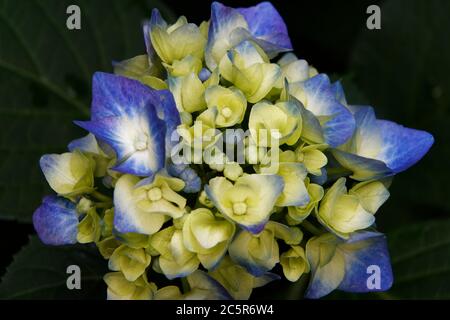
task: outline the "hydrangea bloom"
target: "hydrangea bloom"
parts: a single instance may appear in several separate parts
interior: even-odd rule
[[[293,283],[306,276],[310,282],[304,296],[318,299],[337,289],[352,292],[384,291],[390,289],[393,279],[385,236],[375,230],[375,214],[389,196],[388,189],[393,176],[409,168],[425,155],[433,143],[433,137],[427,132],[407,128],[389,121],[377,119],[372,107],[348,105],[341,85],[293,54],[286,26],[275,8],[268,1],[249,8],[230,8],[216,2],[211,5],[211,19],[198,26],[181,17],[170,26],[155,8],[143,28],[147,53],[121,62],[114,62],[114,74],[94,73],[91,120],[74,122],[89,132],[85,137],[69,142],[68,153],[44,155],[39,163],[48,182],[57,195],[46,196],[32,218],[40,239],[47,245],[64,245],[78,243],[95,243],[111,271],[104,276],[108,299],[248,299],[254,289],[284,277]],[[174,283],[161,288],[154,280],[157,272],[170,280],[181,278],[186,280],[182,290]]]

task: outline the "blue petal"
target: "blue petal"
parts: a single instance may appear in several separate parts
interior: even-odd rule
[[[306,255],[311,267],[310,281],[304,297],[311,299],[318,299],[328,294],[337,288],[342,281],[345,275],[345,259],[342,253],[338,250],[337,245],[340,241],[334,234],[329,233],[311,238],[306,245]]]
[[[353,173],[351,177],[356,180],[360,181],[364,181],[373,179],[377,179],[388,176],[392,175],[394,173],[383,162],[375,159],[367,158],[351,153],[343,151],[337,149],[333,149],[332,152],[333,155],[343,167],[352,171]]]
[[[149,57],[149,62],[153,62],[157,56],[156,52],[153,47],[150,37],[151,28],[156,25],[162,27],[164,30],[167,26],[166,22],[162,17],[158,9],[154,8],[152,11],[151,19],[150,20],[146,20],[143,24],[143,28],[144,38],[147,54]]]
[[[95,73],[93,82],[92,122],[75,122],[79,125],[92,133],[100,140],[109,144],[117,154],[118,164],[115,169],[120,172],[144,176],[149,175],[163,167],[165,158],[165,141],[166,127],[173,130],[179,122],[178,113],[172,114],[175,103],[171,94],[166,90],[153,90],[137,81],[116,75],[104,73]],[[135,147],[136,140],[141,138],[148,139],[148,149],[139,152]]]
[[[152,11],[151,19],[150,22],[152,26],[158,26],[165,29],[168,26],[167,23],[161,15],[158,9],[156,8],[155,7]]]
[[[108,117],[119,116],[131,116],[151,103],[149,92],[152,90],[138,81],[109,73],[96,72],[93,77],[92,93],[93,95],[91,107],[91,119],[96,120]]]
[[[112,74],[98,72],[94,74],[93,83],[92,120],[96,120],[108,117],[117,116],[132,116],[148,108],[149,105],[153,106],[159,119],[164,120],[168,129],[167,134],[169,137],[176,128],[181,122],[179,114],[176,108],[176,104],[172,94],[169,90],[158,90],[152,89],[142,84],[138,81]]]
[[[282,194],[278,200],[276,204],[283,207],[292,206],[305,206],[310,202],[310,198],[305,185],[304,181],[308,173],[303,163],[280,163],[282,173],[278,173],[283,177],[284,183],[284,188]]]
[[[265,62],[261,55],[260,51],[255,44],[251,41],[246,40],[241,42],[232,49],[238,54],[239,58],[243,60],[248,65]],[[228,51],[227,55],[231,62],[234,63],[236,58],[235,55],[232,51]]]
[[[205,272],[200,270],[198,270],[193,273],[187,277],[188,282],[191,288],[205,290],[208,294],[202,299],[215,300],[234,300],[228,292],[220,283]],[[185,298],[189,300],[196,297],[196,293],[191,293],[193,294],[187,293]]]
[[[330,106],[330,112],[334,115],[332,119],[322,124],[323,132],[325,139],[326,143],[332,147],[335,147],[341,145],[347,141],[351,137],[353,133],[355,128],[355,124],[353,116],[349,110],[345,108],[342,104],[337,102]]]
[[[33,225],[39,237],[43,243],[50,245],[60,245],[73,244],[77,242],[77,236],[78,216],[76,210],[76,205],[67,199],[55,196],[48,196],[43,199],[42,205],[33,213]]]
[[[94,134],[95,136],[109,144],[117,154],[118,162],[114,170],[124,173],[128,173],[140,176],[145,176],[150,175],[163,167],[165,159],[165,146],[164,141],[165,129],[164,122],[157,117],[154,108],[149,104],[146,109],[141,109],[139,114],[135,112],[129,116],[113,117],[104,118],[93,121],[81,122],[76,120],[76,124]],[[135,139],[140,136],[144,136],[148,137],[148,148],[142,151],[135,149]]]
[[[211,75],[211,72],[206,68],[202,68],[198,75],[199,79],[203,82],[207,80],[208,80]]]
[[[183,191],[187,193],[195,193],[201,191],[201,178],[197,175],[196,171],[187,165],[182,164],[178,165],[170,164],[167,169],[169,174],[173,176],[181,179],[185,182],[185,186]]]
[[[334,82],[331,86],[335,93],[336,98],[342,105],[346,106],[347,104],[345,93],[342,85],[340,81]]]
[[[332,150],[333,154],[342,166],[354,172],[352,177],[358,180],[367,180],[395,174],[407,169],[418,161],[427,153],[434,141],[433,135],[423,131],[407,128],[389,121],[376,119],[375,114],[372,107],[366,106],[358,106],[355,110],[356,129],[352,138],[348,143],[337,150]]]
[[[319,121],[312,112],[308,110],[300,102],[300,108],[302,115],[302,121],[303,125],[302,134],[302,139],[312,144],[320,144],[325,143],[323,132],[321,125]]]
[[[393,122],[384,120],[376,120],[379,127],[383,146],[382,147],[382,151],[378,158],[386,163],[387,166],[395,173],[401,172],[407,169],[419,161],[428,151],[434,142],[433,136],[427,132],[424,131],[407,128]]]
[[[269,283],[281,279],[281,278],[282,277],[277,274],[269,272],[268,272],[263,275],[254,279],[254,286],[255,288],[264,286]]]
[[[213,71],[219,63],[224,54],[232,47],[231,39],[231,35],[234,30],[248,27],[244,17],[235,9],[225,6],[217,2],[213,2],[211,6],[211,13],[207,43],[205,50],[205,60],[206,64],[211,71]]]
[[[285,23],[280,15],[270,2],[263,2],[255,6],[246,8],[238,8],[237,11],[243,15],[248,24],[251,34],[256,38],[256,42],[262,47],[268,56],[272,58],[278,54],[278,53],[292,50],[292,46]]]
[[[324,74],[320,74],[303,82],[303,86],[307,99],[307,104],[305,107],[317,117],[327,117],[331,118],[322,123],[322,128],[326,143],[333,147],[341,145],[347,141],[352,136],[355,129],[355,119],[349,110],[336,99],[336,90],[332,86],[328,77]]]
[[[368,106],[360,106],[355,113],[356,130],[353,139],[353,143],[356,144],[358,139],[365,142],[362,146],[354,145],[351,147],[355,149],[360,148],[364,148],[365,152],[364,156],[367,152],[371,152],[367,149],[378,147],[376,145],[381,143],[379,135],[380,135],[379,129],[376,118],[375,113],[372,107]]]
[[[134,147],[132,142],[128,141],[124,135],[117,129],[121,127],[125,127],[126,123],[126,118],[116,117],[111,117],[105,118],[95,121],[75,121],[74,123],[86,130],[94,134],[99,139],[103,140],[111,146],[114,150],[118,159],[122,159],[127,157],[135,151]]]
[[[305,298],[310,299],[318,299],[323,297],[329,294],[334,290],[336,289],[334,286],[329,283],[324,279],[320,278],[316,278],[311,282],[310,283],[307,290],[305,294]]]
[[[375,232],[365,231],[352,234],[350,238],[342,247],[347,252],[346,259],[346,266],[345,277],[337,289],[349,292],[361,292],[384,291],[388,290],[392,285],[393,277],[387,245],[386,238],[383,234]],[[371,266],[376,266],[380,272],[380,288],[368,288],[368,279],[373,271],[369,271]],[[352,252],[352,254],[347,253]]]
[[[321,174],[320,176],[310,175],[311,182],[317,184],[322,185],[326,183],[328,178],[328,176],[327,171],[325,167],[322,167],[321,170]]]
[[[97,141],[96,140],[94,135],[89,133],[89,134],[82,138],[76,139],[70,142],[68,146],[68,150],[72,152],[76,150],[79,150],[86,153],[99,154],[102,152]]]
[[[317,116],[324,115],[328,115],[333,114],[329,112],[330,106],[336,102],[336,96],[329,79],[327,75],[323,74],[319,74],[307,80],[303,84],[303,88],[306,94],[307,98],[307,109],[314,113]]]
[[[152,61],[152,58],[155,57],[156,53],[151,42],[150,34],[151,30],[151,27],[150,20],[143,21],[142,28],[144,36],[144,40],[147,53],[149,61]]]
[[[324,234],[316,238],[312,238],[306,246],[307,256],[311,266],[311,279],[305,297],[314,299],[322,297],[337,289],[349,292],[361,292],[384,291],[388,290],[392,286],[393,278],[385,236],[377,232],[369,231],[360,231],[352,234],[349,239],[343,240],[331,234]],[[380,278],[379,287],[372,288],[372,278],[374,274],[374,267]]]
[[[164,121],[166,128],[166,134],[165,138],[166,148],[166,154],[168,158],[170,155],[170,150],[177,144],[179,137],[176,128],[181,124],[181,120],[180,115],[176,107],[176,103],[172,94],[169,90],[151,90],[152,101],[156,111],[158,118]]]
[[[270,269],[262,265],[253,263],[247,259],[242,259],[239,257],[233,256],[232,258],[235,262],[243,267],[252,275],[256,277],[258,277],[262,276],[267,273]]]
[[[147,152],[136,152],[126,159],[125,161],[115,165],[112,169],[118,172],[125,173],[133,174],[137,176],[146,176],[151,175],[155,173],[161,169],[164,165],[164,153],[158,154],[158,152],[149,151]]]
[[[257,224],[251,225],[245,225],[239,224],[242,228],[248,231],[253,234],[259,234],[263,229],[264,231],[265,226],[267,223],[269,219],[266,219]]]
[[[261,263],[257,263],[257,258],[253,257],[251,253],[248,252],[249,248],[242,246],[238,248],[230,246],[229,251],[230,256],[233,261],[243,267],[252,275],[256,277],[260,277],[268,273],[274,266],[270,266],[264,265],[265,260]],[[236,234],[236,239],[242,232],[246,232],[242,230]]]

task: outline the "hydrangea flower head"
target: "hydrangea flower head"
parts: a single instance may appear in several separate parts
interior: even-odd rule
[[[389,197],[389,186],[393,176],[411,167],[427,153],[434,141],[428,132],[404,127],[390,121],[377,119],[373,107],[348,105],[342,85],[294,54],[285,23],[271,3],[263,2],[250,8],[231,8],[214,1],[209,20],[197,26],[181,16],[174,24],[167,23],[156,8],[143,26],[146,53],[113,64],[114,74],[98,72],[93,75],[91,118],[74,122],[88,132],[86,136],[70,142],[66,153],[45,155],[39,160],[43,174],[56,194],[45,197],[33,216],[33,223],[41,241],[48,245],[95,244],[111,272],[104,276],[107,299],[248,299],[254,290],[283,277],[292,282],[309,280],[305,296],[312,299],[323,297],[336,289],[351,292],[387,291],[394,281],[385,236],[376,230],[376,213]],[[379,270],[373,283],[368,267]],[[160,287],[161,276],[166,278],[170,285]],[[178,287],[180,277],[184,283],[183,288]]]

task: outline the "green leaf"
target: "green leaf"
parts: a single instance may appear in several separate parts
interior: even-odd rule
[[[439,220],[415,225],[402,228],[388,236],[389,245],[391,250],[391,256],[394,273],[394,285],[390,291],[388,297],[397,298],[420,299],[450,299],[450,293],[450,220]]]
[[[392,120],[407,126],[431,132],[435,138],[435,144],[426,157],[411,169],[395,178],[392,186],[390,199],[376,218],[382,230],[393,229],[408,223],[449,216],[450,202],[445,200],[450,192],[448,181],[450,171],[446,169],[445,159],[450,159],[450,146],[447,142],[450,138],[450,79],[448,72],[450,68],[450,43],[448,39],[450,2],[445,0],[422,1],[418,0],[391,0],[385,2],[381,8],[381,30],[373,30],[363,29],[354,49],[351,64],[352,81],[360,88],[369,102],[374,106],[378,117]]]
[[[86,119],[89,115],[91,77],[95,71],[112,72],[111,61],[125,59],[146,52],[141,27],[142,20],[149,19],[152,7],[159,7],[165,17],[172,19],[171,13],[159,1],[129,0],[64,0],[54,1],[32,0],[28,1],[0,0],[0,113],[1,124],[0,135],[0,190],[0,218],[13,219],[29,223],[33,211],[38,205],[43,195],[50,192],[38,165],[39,157],[45,153],[62,153],[70,141],[85,134],[82,130],[75,127],[71,121],[78,119]],[[81,30],[68,30],[66,26],[66,8],[70,5],[78,5],[81,10]]]
[[[0,284],[0,299],[106,299],[106,286],[102,279],[104,274],[108,272],[107,263],[98,252],[95,246],[83,245],[79,245],[55,247],[44,245],[36,236],[32,236],[28,244],[15,256],[12,264],[8,267],[7,271]],[[71,275],[67,273],[67,267],[71,265],[76,265],[80,267],[81,273],[81,290],[76,289],[70,290],[66,286],[67,278]]]

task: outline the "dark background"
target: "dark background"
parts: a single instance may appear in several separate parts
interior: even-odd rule
[[[449,151],[448,153],[450,90],[448,74],[450,70],[449,27],[447,15],[450,11],[449,1],[403,1],[397,0],[375,1],[358,0],[336,1],[272,1],[285,21],[297,56],[305,59],[321,72],[330,74],[333,78],[343,80],[350,104],[372,104],[380,118],[386,118],[408,126],[429,131],[435,136],[436,142],[428,155],[417,165],[394,179],[389,200],[377,213],[378,229],[392,236],[393,253],[401,253],[411,239],[409,246],[427,243],[430,232],[448,236],[439,243],[430,242],[432,249],[446,251],[439,261],[440,251],[435,251],[419,265],[396,267],[403,271],[421,267],[435,272],[426,283],[440,283],[439,287],[424,297],[450,297],[449,223],[450,213],[448,178]],[[0,221],[0,276],[4,273],[12,258],[28,241],[29,235],[35,232],[28,222],[33,209],[37,207],[41,195],[49,191],[46,186],[35,187],[45,181],[38,168],[38,154],[63,152],[64,141],[57,145],[52,139],[58,139],[59,131],[55,129],[44,141],[39,140],[40,130],[35,130],[25,143],[29,146],[40,142],[39,152],[33,153],[24,164],[18,145],[12,148],[7,145],[0,150],[12,159],[17,155],[21,175],[12,174],[9,160],[0,160],[0,209],[8,221]],[[20,95],[27,91],[32,97],[28,100],[40,110],[55,110],[53,99],[29,81],[10,87],[6,85],[15,75],[0,73],[0,86],[7,86],[8,91],[0,89],[1,122],[9,121],[10,112],[22,102],[9,104],[10,94]],[[138,20],[126,29],[130,44],[123,50],[108,50],[102,59],[89,61],[89,70],[111,71],[108,61],[125,59],[144,52],[143,40],[139,45],[141,34]],[[174,13],[171,18],[184,14],[191,22],[199,23],[210,16],[209,1],[183,1],[165,0],[163,5]],[[74,72],[64,78],[64,85],[70,87],[82,103],[89,104],[90,87]],[[382,30],[368,30],[366,26],[366,9],[372,3],[382,7]],[[1,0],[5,2],[0,17],[0,53],[8,46],[6,16],[8,6],[14,2]],[[138,5],[124,5],[124,10],[133,10],[137,16],[148,17],[155,1],[135,1]],[[72,117],[67,116],[61,124],[65,131],[60,139],[74,138],[83,134],[71,124]],[[90,12],[92,24],[106,12],[115,9],[108,1],[90,1],[102,4],[100,9]],[[27,184],[23,195],[12,200],[10,184]],[[223,1],[227,6],[254,6],[259,1]],[[422,290],[407,283],[394,292],[400,296],[409,290],[417,292]],[[80,42],[76,49],[88,57],[92,42]],[[65,25],[66,14],[60,9],[52,21]],[[0,142],[11,138],[13,130],[4,125]],[[55,7],[55,0],[37,1],[41,7]],[[33,125],[24,118],[14,130]],[[65,55],[56,57],[63,64],[73,63]],[[14,62],[26,69],[31,68],[19,58]],[[436,272],[430,265],[430,258],[440,266]],[[87,1],[69,1],[83,8]],[[86,33],[89,26],[83,24],[82,30],[73,32]],[[26,196],[33,189],[38,188],[39,194]],[[52,42],[44,44],[48,51],[52,52]],[[100,41],[108,33],[100,33],[96,39]],[[411,227],[404,235],[398,230]],[[15,1],[19,7],[27,1]],[[108,22],[112,25],[118,22],[111,18]],[[63,109],[64,101],[59,101],[58,106]],[[412,297],[425,298],[419,294]],[[25,5],[23,10],[31,10]],[[433,231],[436,226],[442,229]]]

